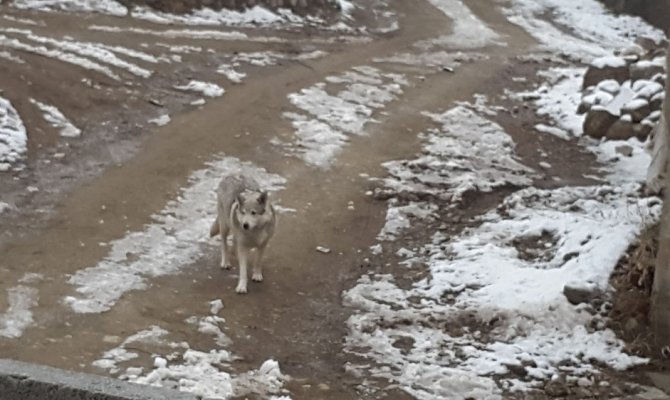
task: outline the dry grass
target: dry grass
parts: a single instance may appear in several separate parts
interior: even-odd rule
[[[651,345],[654,341],[650,328],[649,314],[650,306],[650,298],[654,274],[654,265],[658,247],[658,240],[659,225],[655,224],[642,233],[640,237],[629,249],[626,256],[620,261],[612,275],[610,282],[615,289],[612,309],[609,314],[610,320],[609,326],[627,343],[627,351],[642,356],[654,358],[654,353]]]

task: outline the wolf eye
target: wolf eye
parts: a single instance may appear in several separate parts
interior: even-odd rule
[[[251,211],[252,216],[253,215],[256,215],[257,214],[256,211]]]

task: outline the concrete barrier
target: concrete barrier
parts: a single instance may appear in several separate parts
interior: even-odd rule
[[[148,386],[133,384],[111,378],[82,373],[67,371],[50,367],[10,360],[0,359],[0,399],[5,400],[168,400],[201,400],[200,397],[181,392]]]

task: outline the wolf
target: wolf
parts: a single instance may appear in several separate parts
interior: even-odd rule
[[[275,211],[266,191],[262,191],[259,185],[253,178],[242,175],[230,175],[222,179],[217,189],[217,217],[210,229],[210,237],[220,234],[222,242],[221,246],[221,268],[230,269],[231,256],[227,239],[230,232],[233,237],[233,246],[236,250],[239,266],[239,280],[236,289],[237,294],[247,293],[247,271],[248,261],[252,262],[252,280],[259,282],[263,280],[261,260],[266,247],[274,233],[276,222]]]

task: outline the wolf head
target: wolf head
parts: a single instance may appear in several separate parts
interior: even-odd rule
[[[238,195],[233,206],[234,217],[239,223],[241,229],[249,231],[261,226],[271,218],[271,210],[267,192],[249,191],[245,191]]]

